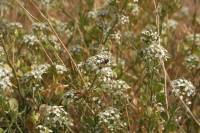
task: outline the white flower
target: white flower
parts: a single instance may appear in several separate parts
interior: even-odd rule
[[[121,15],[120,18],[120,22],[122,25],[130,23],[129,22],[129,17],[124,15]]]
[[[55,67],[58,74],[64,74],[62,73],[67,72],[67,69],[65,65],[62,65],[56,64]]]
[[[101,50],[99,54],[98,52],[98,54],[87,59],[85,63],[86,69],[90,71],[95,71],[105,66],[107,66],[111,65],[111,59],[112,61],[111,57],[111,53],[107,51],[103,50],[102,51]]]
[[[37,66],[36,66],[29,72],[25,74],[25,77],[31,77],[32,76],[36,79],[41,80],[42,79],[42,75],[48,72],[46,71],[49,69],[50,65],[48,64],[42,64]]]
[[[44,116],[44,121],[43,121],[45,125],[47,125],[49,127],[57,129],[59,128],[64,129],[66,129],[66,127],[70,127],[73,126],[73,122],[71,118],[68,113],[64,110],[62,106],[50,106],[46,105],[45,108],[45,112],[43,118]]]
[[[8,23],[7,27],[8,25],[8,28],[13,29],[22,29],[23,27],[23,25],[21,23],[17,22],[10,22],[12,23]]]
[[[39,132],[40,133],[53,133],[53,131],[47,127],[42,125],[38,125],[36,128]]]
[[[100,74],[99,77],[100,80],[104,81],[104,82],[108,80],[113,80],[111,79],[116,77],[116,73],[114,73],[111,67],[104,67],[101,69],[97,70],[97,74]]]
[[[185,79],[176,79],[178,80],[173,80],[171,83],[173,87],[172,92],[174,95],[179,97],[187,103],[189,104],[191,103],[189,99],[189,97],[191,97],[195,95],[196,93],[196,89],[194,85],[189,81]]]
[[[27,35],[29,34],[23,36],[23,43],[27,44],[29,46],[34,46],[38,44],[39,44],[39,42],[38,38],[34,35]]]
[[[196,55],[190,55],[185,58],[185,63],[184,61],[185,66],[189,69],[198,68],[199,67],[200,69],[200,58]]]
[[[0,88],[4,90],[7,88],[11,87],[12,86],[11,79],[10,79],[12,76],[11,70],[10,72],[9,70],[2,67],[0,67]]]
[[[126,126],[126,124],[124,124],[123,120],[122,122],[120,115],[121,117],[121,115],[118,109],[111,107],[108,108],[98,114],[99,118],[99,123],[100,125],[104,125],[108,127],[107,128],[111,131],[116,131],[120,130]]]
[[[138,0],[133,0],[133,1],[128,3],[128,6],[131,10],[131,14],[134,16],[138,16],[139,12],[139,7]]]
[[[145,29],[145,30],[142,31],[141,35],[141,39],[144,43],[149,44],[151,44],[153,42],[157,42],[159,38],[159,36],[157,32],[152,29],[155,27],[149,26],[148,25]]]
[[[137,16],[139,13],[139,5],[137,4],[133,4],[133,8],[131,12],[134,16]]]
[[[95,19],[97,18],[97,11],[89,11],[88,14],[88,18]]]
[[[119,31],[115,32],[115,33],[111,35],[113,39],[115,39],[118,44],[120,44],[122,36],[120,31]]]
[[[71,103],[74,103],[80,99],[75,90],[72,89],[68,90],[68,91],[64,93],[62,100],[63,105],[66,105],[67,103],[67,105]]]
[[[37,31],[48,31],[49,29],[48,25],[46,23],[42,23],[36,22],[37,23],[33,23],[32,26],[32,30]]]
[[[152,44],[148,47],[144,49],[143,50],[144,58],[147,60],[151,60],[149,61],[157,59],[161,59],[165,61],[168,60],[169,56],[168,51],[163,47],[162,46],[155,43],[153,44]]]

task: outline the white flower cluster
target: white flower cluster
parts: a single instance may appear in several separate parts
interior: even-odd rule
[[[32,71],[29,72],[25,74],[25,77],[33,77],[38,80],[42,80],[42,75],[48,72],[46,71],[49,69],[50,65],[48,64],[42,64],[40,65],[39,65],[33,68]]]
[[[97,18],[97,11],[89,11],[88,14],[88,18],[95,19]]]
[[[190,55],[185,58],[185,63],[184,61],[185,66],[189,69],[198,68],[200,68],[200,58],[196,55]]]
[[[128,24],[130,20],[129,21],[129,16],[121,15],[120,14],[119,19],[120,24],[125,25],[123,24]]]
[[[28,34],[26,35],[24,35],[23,38],[22,42],[25,44],[27,44],[29,46],[34,46],[38,44],[39,44],[39,40],[38,39],[35,35],[31,35],[30,33],[30,35]]]
[[[172,92],[175,96],[179,97],[186,102],[186,104],[190,105],[191,103],[190,99],[189,98],[195,95],[196,91],[196,89],[194,85],[189,81],[185,79],[176,79],[178,80],[173,80],[171,83],[173,87]]]
[[[69,38],[73,35],[73,31],[71,29],[67,28],[64,32],[66,34],[67,38]]]
[[[44,116],[44,124],[49,127],[52,128],[58,129],[59,128],[63,129],[67,129],[67,127],[72,127],[74,125],[72,120],[68,113],[64,110],[62,106],[46,106],[46,108]]]
[[[120,99],[121,98],[128,98],[129,95],[127,94],[127,90],[131,88],[130,87],[125,81],[121,80],[116,80],[112,79],[114,80],[109,80],[102,82],[101,83],[101,89],[102,89],[112,95],[116,98]]]
[[[32,30],[35,31],[48,31],[49,29],[48,25],[45,23],[36,22],[32,24]]]
[[[65,65],[56,64],[55,67],[58,74],[62,74],[68,71]]]
[[[39,133],[53,133],[53,131],[47,127],[42,125],[39,125],[35,128],[37,129]]]
[[[102,68],[96,71],[98,72],[95,73],[99,74],[99,80],[103,81],[104,82],[109,81],[116,77],[117,76],[116,73],[114,73],[111,67],[104,67]]]
[[[121,115],[118,109],[111,107],[103,111],[98,114],[99,118],[99,124],[103,126],[106,126],[109,130],[111,132],[115,132],[119,131],[123,128],[126,127],[126,123],[125,123],[121,120],[121,116],[119,115]]]
[[[131,12],[133,16],[138,16],[139,12],[139,1],[137,0],[133,0],[133,1],[128,3],[128,7],[131,8]]]
[[[11,79],[9,79],[13,76],[12,75],[11,71],[8,70],[2,67],[0,67],[0,88],[4,90],[7,88],[11,87],[12,86]]]
[[[86,69],[90,71],[95,71],[102,68],[103,67],[112,65],[111,64],[111,59],[112,61],[111,54],[111,53],[105,50],[103,50],[98,53],[98,54],[87,59],[85,63]]]
[[[121,42],[122,35],[120,31],[118,31],[111,35],[111,36],[114,40],[115,38],[115,40],[119,45]]]
[[[165,61],[167,61],[169,57],[168,51],[163,47],[162,46],[155,43],[152,44],[148,47],[143,49],[143,51],[142,51],[144,55],[145,60],[147,60],[151,61],[157,59],[161,59]]]
[[[152,28],[151,27],[147,27],[146,29],[142,31],[141,35],[141,39],[144,43],[149,44],[151,44],[153,42],[157,42],[159,38],[159,36],[157,32],[152,30]]]
[[[95,105],[95,107],[99,108],[97,109],[102,109],[103,106],[104,108],[106,104],[103,102],[101,98],[97,96],[97,98],[96,96],[92,97],[91,101],[92,99],[92,103],[96,104]]]
[[[130,87],[125,81],[121,80],[117,80],[117,75],[112,69],[111,65],[113,65],[111,53],[107,51],[103,50],[96,55],[89,58],[86,61],[84,65],[86,66],[86,70],[90,72],[94,72],[98,75],[97,78],[96,82],[98,82],[98,86],[94,87],[96,91],[104,91],[110,93],[108,94],[117,97],[127,98],[127,90],[131,88]]]
[[[152,100],[153,105],[157,113],[158,112],[164,112],[165,110],[164,105],[160,102],[158,101],[156,95],[153,95]]]
[[[79,100],[79,96],[77,94],[75,90],[71,89],[69,90],[68,91],[64,93],[62,101],[63,106],[64,105],[68,105],[72,103],[74,103]]]
[[[13,30],[22,29],[23,27],[23,25],[21,23],[17,22],[10,22],[12,23],[8,23],[7,25],[9,29]]]

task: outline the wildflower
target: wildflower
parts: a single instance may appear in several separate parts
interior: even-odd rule
[[[189,97],[191,97],[195,95],[196,91],[196,89],[194,85],[189,81],[185,79],[175,79],[177,80],[173,80],[171,83],[173,87],[172,92],[175,96],[179,97],[186,102],[186,104],[190,105],[191,104],[191,100],[190,102]]]
[[[97,11],[89,11],[88,14],[88,18],[95,19],[97,18]]]
[[[62,106],[50,106],[46,105],[44,108],[43,116],[41,117],[43,117],[43,121],[44,125],[45,125],[53,129],[57,129],[61,128],[62,129],[67,129],[65,128],[73,126],[73,122],[71,118],[68,113],[64,110]]]
[[[115,40],[119,45],[121,41],[121,38],[122,36],[120,31],[115,32],[113,35],[112,33],[112,38],[115,39]]]
[[[34,77],[36,79],[41,80],[42,79],[42,75],[48,72],[46,71],[49,69],[50,65],[48,64],[42,64],[37,66],[36,66],[29,72],[25,74],[25,77]]]
[[[97,70],[97,72],[95,73],[99,74],[99,80],[101,80],[105,82],[105,81],[112,80],[115,76],[116,78],[116,73],[114,73],[111,67],[104,67],[101,69]]]
[[[148,47],[144,49],[143,49],[142,53],[143,52],[145,60],[153,61],[153,60],[157,59],[161,59],[165,61],[167,61],[169,57],[168,51],[163,47],[160,45],[153,43],[155,44],[152,44]]]
[[[38,44],[39,44],[39,40],[38,39],[35,35],[31,35],[27,34],[28,35],[24,35],[23,38],[22,42],[25,44],[27,44],[29,46],[34,46]]]
[[[107,109],[103,111],[98,114],[99,120],[99,124],[102,125],[106,126],[109,130],[109,131],[114,132],[119,131],[125,127],[126,127],[126,123],[123,122],[120,117],[121,117],[121,115],[118,109],[111,107],[107,108]]]
[[[158,101],[156,95],[153,95],[152,98],[152,102],[154,107],[157,113],[158,112],[164,112],[165,110],[164,105],[160,102]]]
[[[102,51],[98,53],[98,54],[87,59],[85,63],[86,69],[92,71],[97,70],[103,67],[103,66],[107,66],[111,65],[111,59],[112,61],[111,56],[111,55],[108,51],[104,50],[102,50]]]
[[[33,23],[32,26],[32,30],[36,32],[41,31],[48,31],[49,29],[48,25],[46,23],[42,23],[36,22],[37,23]]]
[[[123,25],[129,23],[129,17],[124,15],[121,15],[120,18],[120,23]]]
[[[69,50],[75,55],[77,55],[81,53],[82,49],[80,45],[78,44],[74,46]]]
[[[144,30],[142,31],[141,36],[141,40],[146,44],[151,44],[153,42],[157,42],[159,38],[159,36],[157,32],[153,30],[153,27],[149,26]]]
[[[133,0],[133,2],[129,2],[128,5],[128,6],[131,10],[131,14],[134,16],[137,16],[139,13],[139,3],[138,5],[139,1],[137,0]]]
[[[104,80],[104,82],[101,82],[101,89],[102,89],[106,92],[107,92],[111,95],[118,98],[118,99],[121,98],[127,98],[130,96],[127,94],[127,90],[131,88],[130,87],[125,81],[121,80]]]
[[[56,64],[55,67],[58,74],[62,74],[68,71],[66,67],[67,66]]]
[[[12,22],[7,24],[8,28],[13,29],[11,30],[22,29],[23,27],[23,25],[21,23],[17,22]]]
[[[11,79],[12,75],[11,71],[8,70],[8,69],[1,67],[0,68],[0,88],[4,90],[7,88],[11,87],[12,85]]]
[[[75,90],[71,89],[66,92],[64,94],[62,99],[64,100],[62,101],[63,105],[70,105],[68,104],[74,103],[80,99]]]
[[[39,125],[35,128],[37,129],[39,133],[53,133],[53,131],[47,127],[42,125]]]
[[[185,60],[184,64],[185,64],[188,69],[191,69],[200,67],[199,61],[200,63],[200,58],[196,55],[190,55],[186,57]]]
[[[71,29],[67,28],[64,32],[69,39],[73,34],[73,31]]]
[[[101,108],[105,106],[105,104],[101,99],[100,97],[92,97],[92,101],[96,106],[96,108],[101,109],[103,109]]]

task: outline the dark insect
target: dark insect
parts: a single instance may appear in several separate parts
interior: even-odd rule
[[[102,64],[106,64],[110,61],[107,59],[105,59],[105,60],[100,63]]]
[[[109,59],[106,59],[102,61],[99,67],[99,69],[100,69],[109,62]]]

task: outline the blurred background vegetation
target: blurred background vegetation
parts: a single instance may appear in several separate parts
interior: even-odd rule
[[[200,117],[200,97],[199,93],[200,85],[200,0],[0,0],[0,64],[1,68],[0,73],[0,132],[8,132],[12,133],[25,132],[39,132],[44,133],[53,132],[58,133],[65,132],[96,133],[103,132],[108,133],[112,132],[117,133],[138,133],[143,132],[154,133],[158,132],[175,133],[183,132],[192,133],[198,133],[200,129],[199,121]],[[175,89],[171,81],[178,79],[186,79],[192,82],[180,83],[182,98],[173,94]],[[184,91],[185,84],[190,89],[195,87],[195,93],[192,97],[186,95]]]

